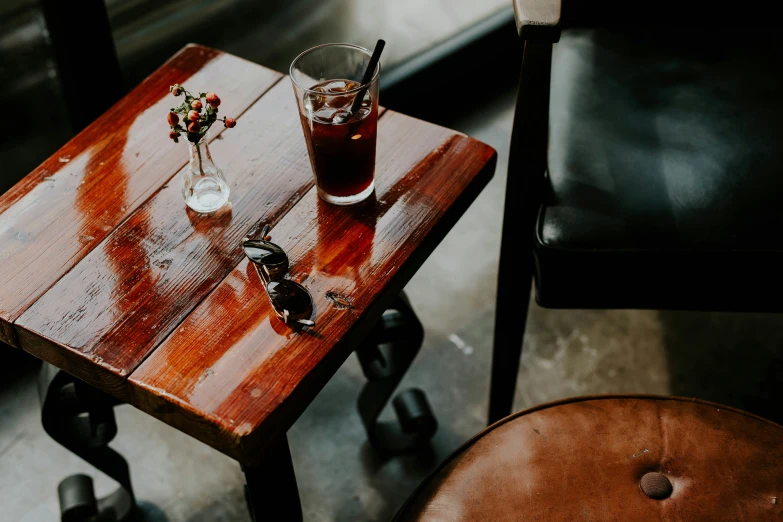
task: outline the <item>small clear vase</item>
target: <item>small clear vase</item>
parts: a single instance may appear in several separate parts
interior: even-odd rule
[[[230,190],[222,170],[213,161],[209,148],[206,134],[198,143],[187,142],[190,146],[188,167],[184,172],[182,193],[187,206],[198,213],[213,213],[225,205],[229,198]]]

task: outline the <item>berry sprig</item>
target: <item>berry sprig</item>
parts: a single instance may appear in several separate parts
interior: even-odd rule
[[[216,121],[224,122],[224,127],[233,128],[236,124],[236,120],[230,117],[218,118],[217,114],[221,100],[214,92],[200,93],[196,96],[188,91],[180,84],[170,85],[170,92],[175,96],[185,95],[184,101],[180,106],[170,109],[167,119],[170,129],[169,137],[177,144],[181,133],[185,133],[188,140],[193,143],[198,143]],[[180,125],[180,115],[183,119]]]

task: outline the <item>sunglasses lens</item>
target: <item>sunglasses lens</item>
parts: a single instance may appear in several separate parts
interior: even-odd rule
[[[303,287],[297,283],[287,280],[271,281],[267,286],[267,291],[270,299],[277,310],[287,310],[293,315],[306,313],[312,309],[312,300],[308,291]]]
[[[287,256],[283,250],[275,244],[259,240],[250,240],[243,243],[244,250],[249,259],[255,263],[263,265],[278,265],[286,262]]]

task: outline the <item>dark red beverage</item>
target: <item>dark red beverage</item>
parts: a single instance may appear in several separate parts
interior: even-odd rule
[[[369,89],[365,94],[359,110],[352,116],[350,109],[357,92],[348,92],[360,87],[358,82],[343,80],[331,80],[319,84],[309,90],[324,94],[306,93],[303,100],[304,112],[300,114],[312,166],[319,189],[329,200],[335,198],[350,198],[372,190],[374,176],[378,107],[377,100],[372,99]]]

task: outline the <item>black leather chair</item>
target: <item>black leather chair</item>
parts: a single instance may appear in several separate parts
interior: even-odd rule
[[[669,25],[630,27],[639,17],[615,3],[556,0],[515,0],[517,22],[524,49],[508,176],[500,266],[489,416],[491,423],[511,413],[528,303],[530,278],[534,277],[537,303],[549,308],[638,308],[781,312],[783,308],[783,111],[782,39],[766,30],[717,27],[728,20],[706,20],[698,8],[686,14],[663,2],[647,21]],[[597,29],[573,26],[603,22],[612,27]],[[760,12],[734,6],[758,22]]]

